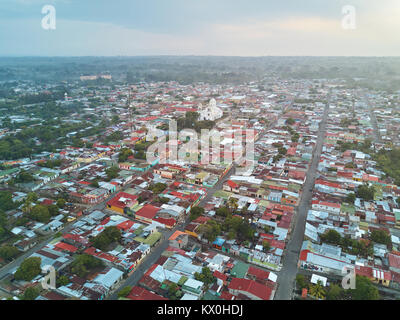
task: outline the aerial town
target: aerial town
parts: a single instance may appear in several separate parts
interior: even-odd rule
[[[342,79],[284,79],[272,77],[240,84],[209,84],[203,81],[185,85],[175,81],[147,81],[131,84],[114,81],[109,72],[85,75],[63,84],[23,81],[1,84],[0,113],[0,300],[192,300],[394,300],[400,297],[400,114],[399,93],[348,87]],[[210,147],[197,150],[184,149],[188,142],[203,144],[202,129],[223,137]],[[165,141],[164,148],[154,154],[156,159],[148,162],[150,151],[158,141]],[[355,287],[344,288],[342,279],[353,274]],[[185,129],[191,130],[189,135],[178,134]],[[171,129],[171,123],[177,124],[177,132]],[[54,278],[49,277],[48,270],[53,270]]]

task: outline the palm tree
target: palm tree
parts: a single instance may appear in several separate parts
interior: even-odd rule
[[[323,287],[323,285],[321,281],[319,280],[318,279],[317,284],[310,286],[310,295],[319,300],[321,300],[325,299],[325,295],[326,293]]]
[[[25,202],[22,207],[22,211],[25,213],[29,213],[32,209],[34,205],[33,204],[31,201],[25,201]]]
[[[238,199],[231,197],[230,199],[229,197],[228,203],[228,207],[232,210],[230,211],[235,212],[237,210],[238,206]]]

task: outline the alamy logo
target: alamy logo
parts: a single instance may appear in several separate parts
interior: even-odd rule
[[[43,29],[46,30],[55,30],[56,28],[56,10],[54,6],[50,5],[44,5],[42,9],[41,13],[46,15],[42,18],[41,24]]]
[[[47,275],[41,280],[42,288],[45,290],[52,290],[56,289],[56,271],[54,267],[49,265],[47,265],[42,268],[42,273]]]
[[[352,289],[352,290],[356,289],[356,278],[355,269],[353,268],[344,267],[342,271],[342,274],[345,275],[342,280],[342,285],[343,289],[347,290]]]
[[[350,5],[347,5],[342,8],[342,14],[344,15],[342,21],[342,28],[346,30],[352,30],[356,29],[356,9],[355,7]]]

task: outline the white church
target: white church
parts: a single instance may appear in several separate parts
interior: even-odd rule
[[[200,102],[198,109],[198,113],[200,114],[199,119],[201,121],[209,120],[210,121],[214,121],[223,117],[223,111],[219,108],[217,106],[216,101],[215,99],[211,99],[208,106],[204,108]]]

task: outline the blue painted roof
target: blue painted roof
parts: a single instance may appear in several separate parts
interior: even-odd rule
[[[219,238],[217,238],[213,243],[214,245],[221,246],[225,243],[225,239]]]

